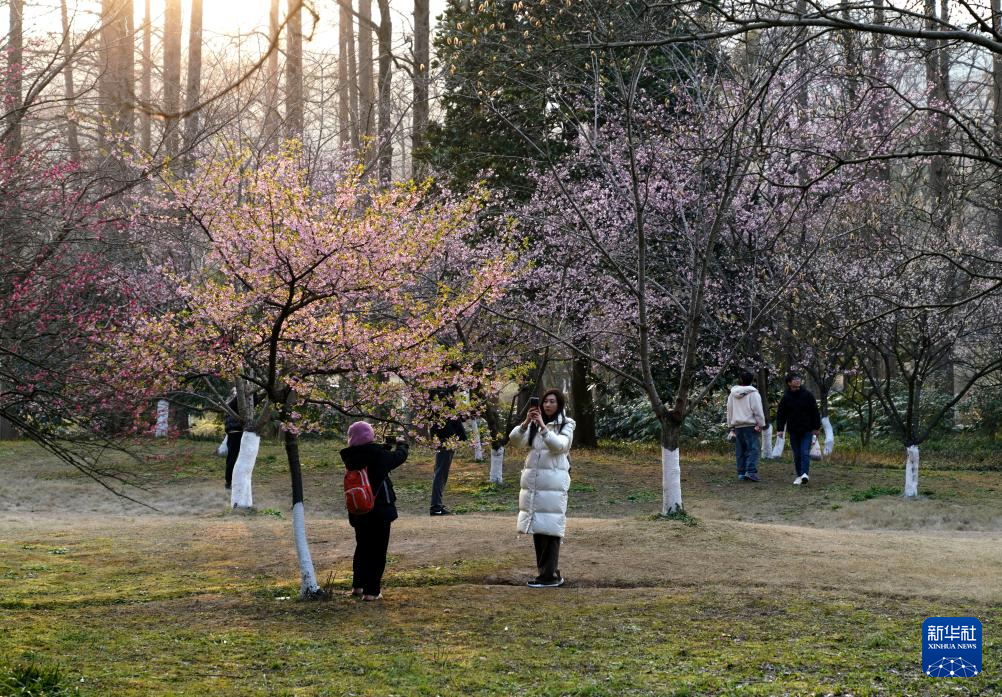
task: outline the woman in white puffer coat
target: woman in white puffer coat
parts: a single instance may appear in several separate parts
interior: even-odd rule
[[[568,454],[572,444],[575,422],[564,415],[565,397],[559,390],[549,389],[542,396],[540,408],[530,406],[525,421],[510,433],[510,442],[530,448],[521,476],[517,528],[520,533],[533,535],[537,564],[538,576],[527,584],[535,588],[558,587],[565,583],[558,567],[560,543],[565,534],[568,493],[570,482],[570,465]]]

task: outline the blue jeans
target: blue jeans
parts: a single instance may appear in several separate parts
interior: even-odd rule
[[[738,475],[757,474],[757,470],[760,453],[760,439],[759,434],[753,426],[735,428],[736,464]]]
[[[789,432],[790,446],[793,453],[795,467],[797,476],[809,474],[810,456],[809,458],[813,434],[809,432],[802,434]]]

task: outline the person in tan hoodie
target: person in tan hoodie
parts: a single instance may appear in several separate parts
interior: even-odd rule
[[[753,374],[744,370],[740,376],[740,384],[732,387],[727,400],[727,422],[735,443],[738,480],[756,482],[760,481],[757,470],[760,452],[760,431],[766,424],[760,394],[752,384]]]

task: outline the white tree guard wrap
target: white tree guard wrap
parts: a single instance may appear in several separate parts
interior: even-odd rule
[[[821,421],[824,434],[824,442],[822,450],[823,457],[827,457],[832,454],[834,446],[834,434],[832,425],[830,419],[827,417],[823,417]]]
[[[761,432],[762,444],[761,451],[762,455],[762,459],[769,460],[767,459],[772,459],[773,443],[773,430],[771,425],[769,425]]]
[[[221,444],[217,447],[217,455],[225,458],[228,454],[228,440],[227,435],[224,434]]]
[[[917,497],[918,493],[918,479],[920,455],[918,446],[909,446],[906,450],[906,465],[904,495],[907,499]]]
[[[238,456],[233,469],[231,488],[231,507],[236,508],[249,508],[253,507],[252,488],[252,475],[260,445],[260,436],[254,432],[244,431],[241,436]]]
[[[479,419],[473,419],[470,421],[473,433],[472,440],[474,452],[474,460],[481,463],[484,459],[484,455],[480,431]]]
[[[501,484],[503,480],[504,447],[495,449],[491,449],[490,458],[490,482]]]
[[[305,523],[305,511],[303,502],[298,502],[293,507],[293,525],[295,541],[301,576],[301,589],[300,594],[302,598],[308,598],[314,596],[320,589],[317,581],[314,567],[307,541]]]
[[[663,501],[662,514],[666,515],[683,510],[681,488],[681,474],[679,460],[679,449],[672,450],[662,447],[662,473]]]
[[[165,437],[168,433],[169,407],[169,402],[165,400],[158,400],[156,410],[156,414],[155,437]]]

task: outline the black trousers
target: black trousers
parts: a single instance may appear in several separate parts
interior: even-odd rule
[[[533,538],[538,572],[537,580],[543,582],[554,581],[560,579],[559,564],[559,553],[561,538],[559,537],[540,534],[534,534]]]
[[[238,457],[242,434],[241,430],[236,432],[227,433],[226,437],[227,447],[225,482],[227,487],[231,486],[234,467]]]
[[[454,454],[454,450],[437,450],[435,456],[434,474],[430,509],[442,508],[444,505],[444,492],[448,479]]]
[[[366,595],[379,595],[381,587],[381,581],[385,568],[387,552],[391,526],[392,522],[383,520],[375,520],[357,523],[355,527],[356,546],[353,561],[353,575],[352,588],[361,588]]]

